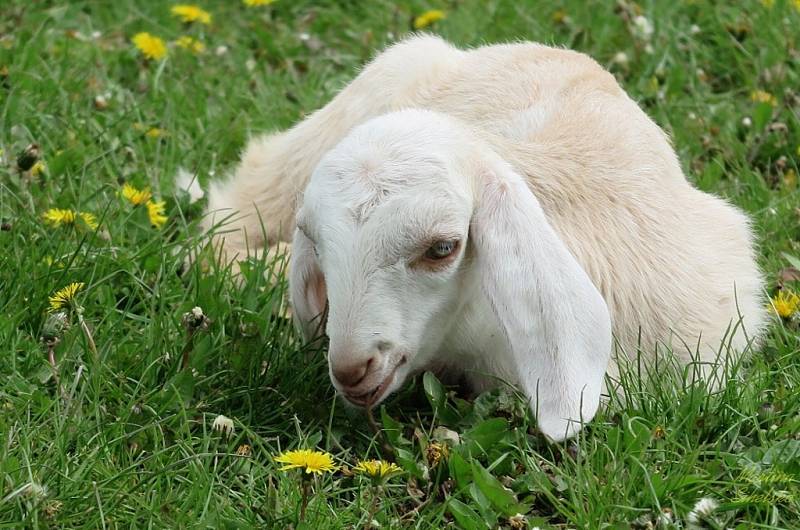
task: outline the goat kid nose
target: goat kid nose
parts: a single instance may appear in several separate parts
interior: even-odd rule
[[[332,373],[336,380],[346,387],[355,387],[366,377],[374,367],[374,362],[381,356],[394,349],[394,343],[383,340],[378,340],[372,344],[373,355],[368,358],[364,361],[359,360],[354,362],[346,363],[335,363],[332,367]]]
[[[334,367],[332,371],[335,378],[345,387],[354,387],[365,378],[373,362],[374,358],[370,357],[366,362],[364,362],[339,366]]]

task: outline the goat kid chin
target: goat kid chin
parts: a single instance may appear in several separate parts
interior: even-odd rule
[[[439,363],[461,367],[467,380],[481,388],[497,377],[518,385],[530,399],[541,431],[553,441],[573,436],[597,411],[611,348],[611,321],[604,299],[548,222],[538,202],[522,178],[486,144],[455,119],[431,111],[407,110],[380,116],[356,128],[322,160],[313,173],[297,215],[290,270],[291,295],[296,317],[306,335],[313,335],[327,304],[328,311],[324,329],[330,340],[329,357],[331,381],[348,401],[360,406],[373,406],[402,385],[408,375]]]

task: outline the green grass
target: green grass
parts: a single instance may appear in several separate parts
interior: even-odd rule
[[[800,141],[800,12],[788,1],[776,0],[770,9],[757,1],[614,2],[410,1],[279,1],[269,7],[247,8],[239,1],[202,3],[214,16],[211,26],[182,26],[163,1],[61,2],[5,0],[0,8],[0,216],[4,222],[0,238],[0,527],[295,527],[301,498],[298,474],[281,472],[271,458],[284,449],[311,447],[330,451],[341,466],[380,455],[378,442],[363,415],[345,409],[335,398],[319,346],[302,344],[279,309],[286,285],[264,273],[286,265],[250,261],[239,284],[223,269],[180,271],[188,250],[199,237],[195,227],[203,208],[174,189],[172,178],[181,165],[207,182],[231,170],[250,133],[288,127],[330,99],[378,48],[409,33],[412,16],[430,8],[443,8],[449,16],[431,29],[462,46],[527,38],[587,52],[616,74],[622,85],[671,136],[688,177],[701,188],[728,198],[752,215],[771,295],[789,256],[800,256],[800,196],[796,180]],[[671,513],[675,528],[686,528],[689,511],[702,496],[719,501],[715,516],[719,528],[799,528],[800,524],[800,353],[797,320],[775,321],[764,342],[721,391],[713,394],[660,375],[650,386],[639,385],[636,367],[626,374],[629,400],[611,403],[572,444],[549,445],[538,436],[519,398],[501,390],[466,401],[428,376],[388,401],[378,417],[405,473],[377,492],[364,479],[335,472],[315,481],[305,528],[365,528],[376,501],[375,518],[383,528],[509,528],[509,517],[519,511],[540,528],[649,528],[664,511]],[[77,298],[98,349],[95,356],[74,314],[55,348],[59,383],[49,365],[43,335],[50,293],[72,282],[86,282]],[[208,49],[201,56],[173,48],[165,62],[144,62],[129,42],[137,31],[147,31],[171,41],[186,33],[201,39]],[[160,231],[150,227],[142,207],[134,208],[117,195],[123,181],[149,187],[166,203],[170,222]],[[41,215],[52,206],[95,213],[101,229],[47,227]],[[33,178],[16,170],[16,155],[32,142],[38,143],[48,170]],[[190,341],[190,369],[179,369],[189,339],[181,318],[196,305],[213,321]],[[431,442],[442,433],[441,426],[459,433],[462,440],[438,466],[428,466]],[[650,47],[630,29],[637,8],[655,25]],[[210,428],[218,413],[233,418],[237,432],[229,439]],[[775,106],[750,99],[756,89],[775,95]],[[157,139],[143,133],[154,126],[164,131]],[[618,51],[627,54],[627,65],[613,61]],[[106,97],[107,108],[94,107],[97,95]]]

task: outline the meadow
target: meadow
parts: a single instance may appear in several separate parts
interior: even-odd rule
[[[210,1],[173,13],[174,3],[158,1],[2,1],[0,11],[0,528],[700,528],[800,528],[800,314],[795,294],[800,288],[800,195],[797,176],[800,148],[800,2],[793,0],[642,2],[431,0]],[[187,255],[206,241],[197,228],[205,202],[185,190],[187,174],[206,184],[229,173],[250,135],[289,127],[328,101],[377,50],[413,32],[417,26],[463,46],[526,39],[585,51],[616,75],[622,86],[670,136],[689,180],[743,208],[752,217],[774,322],[760,344],[738,365],[726,367],[731,381],[714,393],[663,366],[648,380],[646,368],[634,363],[621,375],[627,398],[612,401],[572,442],[550,445],[535,431],[535,421],[512,388],[468,398],[428,374],[417,378],[368,418],[337,401],[328,377],[324,345],[302,343],[285,311],[286,258],[246,260],[240,280],[208,258],[185,267]],[[283,469],[276,456],[295,448],[326,452],[333,461],[315,474]],[[376,479],[357,464],[368,459],[393,459],[398,470]]]

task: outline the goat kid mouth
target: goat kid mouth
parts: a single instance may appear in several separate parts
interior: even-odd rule
[[[361,394],[354,394],[343,391],[343,395],[348,401],[357,406],[369,409],[381,401],[394,381],[397,370],[401,366],[407,361],[404,356],[400,361],[383,380],[379,385],[372,390]]]

